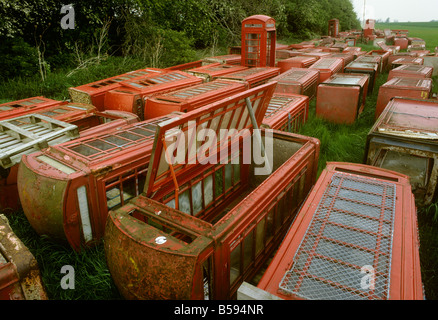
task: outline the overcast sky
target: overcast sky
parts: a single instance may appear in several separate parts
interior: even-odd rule
[[[373,19],[377,20],[380,19],[384,21],[389,17],[392,23],[395,19],[399,22],[416,22],[438,20],[438,0],[351,0],[360,21],[362,22],[363,18],[363,14],[364,2],[365,4],[365,19]]]

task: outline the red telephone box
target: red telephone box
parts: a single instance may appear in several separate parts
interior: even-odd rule
[[[144,114],[145,110],[145,98],[158,94],[202,83],[202,79],[183,71],[175,70],[166,73],[148,77],[135,79],[128,81],[123,81],[118,87],[106,92],[104,98],[105,110],[118,110],[131,112],[137,115],[142,120],[146,119]]]
[[[211,63],[213,64],[204,65],[200,67],[188,70],[187,73],[200,78],[205,82],[208,82],[213,80],[217,77],[225,75],[231,73],[244,70],[248,68],[241,65],[216,63]]]
[[[388,81],[395,77],[402,78],[400,77],[407,78],[405,77],[422,78],[432,78],[434,71],[433,67],[420,65],[414,65],[404,64],[390,70],[388,74]]]
[[[200,107],[227,97],[232,94],[244,91],[248,89],[248,84],[245,82],[240,82],[228,80],[217,79],[212,81],[169,92],[168,93],[158,94],[152,97],[145,99],[145,119],[151,119],[156,117],[163,116],[175,111],[182,112],[188,112]]]
[[[419,238],[416,208],[408,176],[389,170],[361,164],[330,162],[323,171],[295,219],[272,261],[258,284],[258,288],[284,300],[424,300],[419,251]]]
[[[242,65],[248,67],[275,67],[276,37],[275,19],[264,15],[255,15],[247,18],[242,21],[241,47],[242,57]]]
[[[292,68],[307,68],[309,67],[316,62],[316,61],[320,59],[318,57],[310,56],[294,56],[296,57],[291,57],[277,62],[278,67],[280,68],[280,72],[283,73]]]
[[[125,73],[126,74],[119,75],[105,79],[102,79],[91,83],[85,84],[75,87],[69,88],[69,93],[71,98],[73,102],[85,103],[94,105],[98,110],[102,111],[106,109],[105,104],[105,93],[120,86],[120,82],[132,79],[151,76],[167,72],[161,69],[151,68],[146,69],[142,69]]]
[[[322,58],[309,67],[309,69],[314,69],[319,70],[319,83],[321,83],[335,74],[342,71],[344,60],[339,58],[334,58],[328,57],[326,58]]]
[[[256,87],[180,116],[178,120],[158,126],[144,190],[142,194],[120,208],[109,212],[104,239],[106,260],[113,280],[122,295],[127,299],[229,299],[234,297],[241,283],[247,279],[254,277],[278,245],[315,180],[319,147],[318,139],[272,130],[275,149],[272,174],[261,174],[254,171],[254,161],[242,160],[245,154],[243,143],[247,138],[264,141],[269,129],[260,129],[260,140],[251,133],[260,125],[276,84],[270,83]],[[219,134],[209,149],[209,155],[221,158],[204,164],[196,155],[198,150],[206,145],[198,141],[201,129],[217,132],[222,129],[229,130],[230,135]],[[175,143],[179,143],[179,155],[175,155]],[[230,148],[231,152],[222,153]]]
[[[263,120],[261,126],[268,128],[282,131],[298,133],[303,124],[307,121],[309,109],[309,97],[303,95],[288,93],[282,93],[274,92],[269,104]]]
[[[34,230],[40,235],[45,235],[56,241],[68,244],[76,251],[95,245],[102,238],[108,210],[121,206],[141,192],[146,178],[148,164],[151,154],[156,127],[158,123],[172,120],[178,114],[171,114],[165,117],[126,125],[116,129],[103,131],[98,134],[91,135],[60,144],[23,156],[18,169],[17,186],[23,211]]]
[[[0,104],[0,120],[4,120],[10,118],[16,117],[49,107],[57,105],[61,105],[69,103],[66,101],[60,101],[46,98],[39,96],[9,102]]]
[[[435,98],[427,100],[402,97],[393,97],[368,133],[365,151],[365,162],[370,165],[400,172],[409,176],[412,189],[418,205],[427,206],[434,202],[437,196],[438,184],[438,132],[438,102]]]
[[[354,123],[361,113],[362,113],[367,95],[367,90],[369,83],[369,76],[365,74],[353,74],[337,73],[322,83],[318,86],[316,102],[316,115],[323,118],[336,123],[346,123],[350,124]]]
[[[328,36],[332,37],[333,38],[338,38],[339,34],[339,20],[337,19],[332,19],[328,21]]]
[[[249,89],[260,85],[265,83],[274,77],[280,75],[280,69],[276,67],[255,67],[253,68],[248,68],[244,70],[231,73],[221,76],[217,77],[217,79],[230,80],[242,82],[247,83]]]
[[[304,68],[290,68],[289,70],[270,80],[278,83],[274,92],[283,93],[293,93],[308,96],[310,100],[314,98],[316,94],[319,78],[320,71],[316,69]]]
[[[433,83],[432,79],[428,78],[419,78],[408,77],[404,78],[393,78],[380,86],[379,90],[376,104],[375,119],[377,119],[380,115],[389,102],[393,97],[406,97],[420,99],[429,99],[431,92]]]

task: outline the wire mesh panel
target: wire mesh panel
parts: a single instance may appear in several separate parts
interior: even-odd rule
[[[294,263],[290,269],[286,272],[279,286],[282,293],[294,295],[306,299],[322,300],[329,299],[349,300],[358,299],[370,299],[383,300],[388,298],[389,292],[393,230],[394,222],[396,188],[394,184],[378,180],[354,176],[343,173],[337,173],[333,176],[322,197],[304,237],[293,259]]]

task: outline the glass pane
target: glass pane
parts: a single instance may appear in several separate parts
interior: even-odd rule
[[[256,228],[256,256],[263,250],[264,246],[265,228],[265,219],[264,219],[260,221]]]
[[[231,252],[230,257],[230,285],[232,285],[238,277],[240,274],[240,261],[241,257],[240,252],[241,252],[241,248],[240,244]]]
[[[204,184],[204,206],[207,207],[213,200],[213,180],[211,175],[209,175],[203,180]]]
[[[384,168],[398,172],[409,176],[411,184],[414,188],[424,187],[426,183],[426,179],[428,160],[427,158],[420,157],[412,155],[405,153],[401,153],[394,151],[387,151],[382,166]]]
[[[243,242],[244,251],[243,264],[243,270],[245,270],[254,259],[253,252],[253,245],[254,235],[254,231],[251,231],[245,238]]]
[[[223,170],[223,166],[222,168],[216,171],[215,174],[215,199],[223,193],[223,176],[222,174]]]
[[[193,214],[196,214],[203,209],[203,205],[202,188],[202,181],[197,182],[192,188],[192,198],[193,210]]]
[[[234,175],[234,184],[237,184],[240,180],[240,164],[235,164],[233,165]]]
[[[225,165],[225,190],[228,190],[232,185],[232,165],[233,164],[229,163]]]
[[[269,212],[266,218],[267,222],[266,235],[266,241],[267,243],[273,238],[274,234],[274,206]]]
[[[185,213],[189,214],[191,213],[190,198],[189,193],[189,189],[186,190],[178,195],[178,200],[179,210]]]

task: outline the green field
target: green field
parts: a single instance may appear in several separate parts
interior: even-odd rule
[[[438,45],[438,21],[434,21],[432,22],[413,22],[391,23],[376,23],[376,29],[380,29],[382,30],[386,29],[397,30],[397,29],[408,30],[409,32],[408,37],[417,37],[423,39],[426,43],[426,48],[432,52]]]
[[[33,231],[22,212],[18,212],[9,216],[10,221],[14,230],[37,258],[50,299],[85,299],[89,300],[116,299],[121,298],[113,283],[106,264],[102,246],[80,253],[73,252],[70,248],[57,244],[45,237],[40,237]],[[375,105],[379,86],[386,82],[388,73],[379,74],[376,87],[372,95],[368,96],[365,109],[358,120],[352,125],[336,125],[315,117],[315,100],[311,101],[309,118],[300,133],[320,139],[321,143],[321,150],[319,162],[319,174],[328,161],[339,161],[363,163],[366,136],[374,121]],[[50,74],[45,83],[41,83],[37,76],[33,79],[16,79],[0,85],[0,102],[22,98],[35,95],[42,95],[56,99],[61,99],[67,97],[67,87],[88,82],[129,71],[139,67],[134,61],[130,63],[112,57],[100,65],[84,70],[69,78],[64,77],[66,73],[61,72]],[[420,237],[420,254],[423,282],[427,299],[438,300],[438,205],[436,204],[428,208],[418,208],[418,213]],[[409,36],[422,38],[426,41],[428,50],[433,50],[438,44],[438,22],[431,23],[400,23],[378,24],[376,28],[409,29]],[[63,290],[60,286],[60,281],[63,276],[60,272],[62,265],[72,265],[76,272],[76,284],[74,290]],[[358,44],[366,50],[371,50],[373,46]],[[438,84],[436,76],[434,82],[434,91]]]

